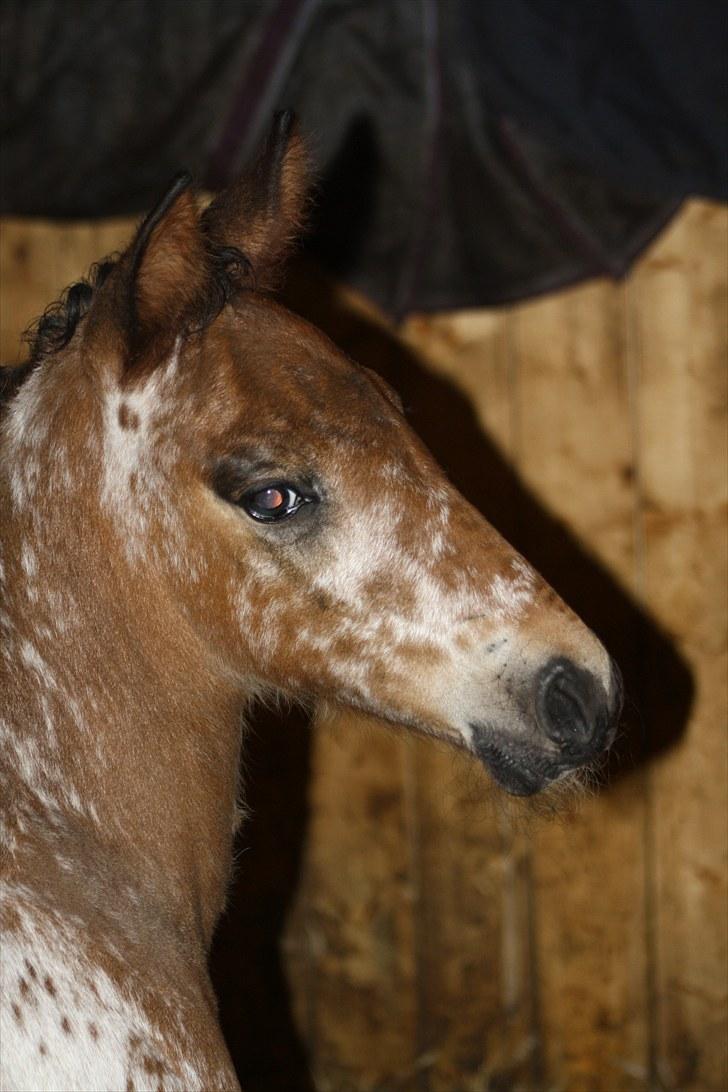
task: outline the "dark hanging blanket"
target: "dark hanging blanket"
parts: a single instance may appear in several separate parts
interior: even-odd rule
[[[309,247],[329,268],[363,290],[390,312],[490,304],[521,298],[600,273],[620,275],[688,193],[726,196],[725,78],[726,10],[719,0],[0,0],[2,123],[0,212],[82,218],[143,211],[183,165],[208,187],[219,187],[250,159],[277,106],[293,106],[312,140],[321,181]]]

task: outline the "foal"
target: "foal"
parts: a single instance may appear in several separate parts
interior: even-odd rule
[[[395,395],[378,376],[350,362],[321,334],[265,296],[297,230],[306,191],[304,153],[287,114],[278,118],[258,166],[201,212],[185,180],[180,177],[116,264],[101,267],[94,286],[75,286],[64,306],[41,321],[29,366],[8,376],[0,435],[0,479],[2,895],[2,1089],[233,1089],[238,1086],[219,1028],[205,960],[230,873],[242,715],[250,700],[266,691],[356,707],[394,724],[449,741],[481,758],[508,792],[528,795],[596,757],[609,743],[619,698],[609,659],[599,642],[451,485],[407,425]]]

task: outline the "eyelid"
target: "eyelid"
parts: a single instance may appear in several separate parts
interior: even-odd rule
[[[239,492],[241,499],[267,490],[274,489],[283,492],[289,491],[308,500],[319,500],[318,493],[307,483],[292,481],[283,477],[271,477],[245,485]]]
[[[306,493],[318,494],[317,486],[308,474],[295,472],[279,466],[271,459],[255,459],[244,454],[232,454],[215,460],[210,467],[210,483],[215,492],[223,499],[231,503],[238,503],[244,494],[253,489],[261,489],[282,484],[290,485],[298,483]]]

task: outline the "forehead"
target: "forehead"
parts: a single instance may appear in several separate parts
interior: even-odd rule
[[[278,305],[252,297],[238,301],[210,331],[206,346],[206,356],[213,355],[212,370],[218,372],[218,397],[227,402],[219,420],[225,420],[226,432],[240,437],[262,435],[270,442],[289,444],[294,435],[297,446],[316,445],[327,441],[350,447],[371,445],[410,449],[414,437],[398,409],[366,371],[348,359],[320,331]],[[209,375],[211,362],[207,360],[204,366]]]

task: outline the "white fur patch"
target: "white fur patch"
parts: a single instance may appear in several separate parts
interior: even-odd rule
[[[132,1084],[137,1091],[158,1088],[158,1078],[145,1069],[145,1059],[161,1059],[164,1066],[164,1088],[170,1092],[202,1089],[206,1086],[192,1052],[170,1059],[170,1049],[129,993],[125,992],[100,969],[89,963],[83,953],[82,928],[33,907],[33,893],[18,885],[0,889],[0,902],[17,923],[5,936],[0,951],[0,1089],[16,1092],[65,1092],[71,1089],[81,1092],[123,1091]],[[179,1042],[186,1041],[181,1028]]]
[[[49,667],[34,645],[26,639],[22,639],[19,648],[20,656],[25,665],[33,670],[36,674],[40,683],[47,690],[53,690],[57,689],[57,684],[54,676]]]
[[[140,387],[125,391],[111,382],[104,393],[101,504],[113,518],[129,562],[137,561],[155,551],[153,560],[160,560],[191,580],[198,581],[204,573],[206,562],[187,543],[180,514],[180,498],[174,494],[172,475],[181,453],[171,425],[179,408],[175,400],[175,380],[177,376],[180,340],[166,363],[156,368]],[[163,532],[154,541],[150,531],[155,523]],[[120,421],[124,415],[128,423],[125,428]]]
[[[11,495],[15,506],[21,509],[34,498],[41,475],[41,463],[38,457],[41,448],[47,437],[48,425],[47,415],[44,411],[42,395],[43,391],[41,369],[37,369],[26,379],[13,401],[6,423],[6,429],[10,447],[19,456],[12,460],[10,476]]]

